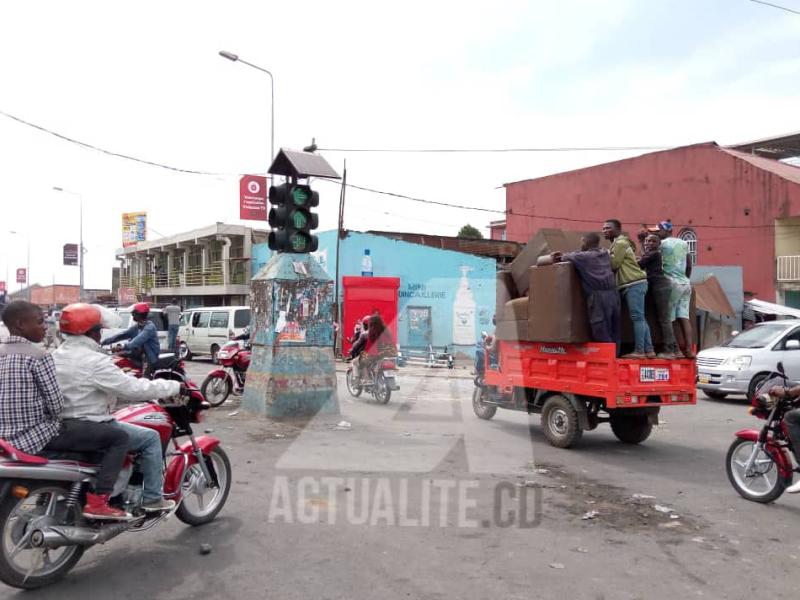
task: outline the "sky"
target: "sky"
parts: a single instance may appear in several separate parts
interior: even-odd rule
[[[668,147],[708,141],[730,144],[800,130],[800,16],[747,0],[461,1],[352,2],[294,1],[46,2],[5,2],[0,27],[0,111],[100,148],[175,167],[213,173],[209,176],[181,173],[118,158],[73,144],[0,115],[0,281],[26,265],[29,244],[32,282],[78,284],[78,268],[61,266],[61,246],[78,241],[80,202],[83,206],[86,287],[109,289],[116,251],[121,245],[121,213],[146,211],[151,240],[219,222],[262,225],[238,220],[238,180],[241,173],[265,173],[270,159],[270,85],[266,74],[218,56],[224,49],[273,72],[275,83],[275,146],[299,149],[315,140],[320,149],[453,149],[651,146]],[[430,205],[348,188],[344,227],[359,230],[393,230],[453,235],[467,222],[487,232],[488,221],[502,218],[505,205],[503,184],[637,155],[642,151],[588,151],[517,153],[388,153],[319,151],[341,173],[346,160],[348,183],[425,199],[497,211],[473,211]],[[318,180],[320,230],[336,228],[339,184]],[[777,4],[800,11],[800,0],[776,0]]]

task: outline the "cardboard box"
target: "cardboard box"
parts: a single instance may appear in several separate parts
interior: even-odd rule
[[[525,297],[509,301],[504,306],[499,319],[506,321],[516,321],[523,320],[527,321],[529,317],[529,298]]]
[[[495,334],[499,340],[508,341],[530,341],[529,336],[529,324],[527,320],[519,320],[513,321],[506,320],[502,321],[499,321],[496,326]]]
[[[529,299],[528,338],[531,341],[566,343],[585,343],[591,340],[584,295],[578,275],[571,263],[559,263],[548,266],[529,268],[531,294]]]
[[[498,271],[496,278],[496,296],[495,315],[500,321],[502,312],[506,303],[511,300],[515,299],[519,297],[512,275],[510,271]]]

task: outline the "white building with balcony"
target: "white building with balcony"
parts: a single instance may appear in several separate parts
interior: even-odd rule
[[[117,252],[120,268],[119,299],[121,304],[144,299],[157,303],[166,303],[176,297],[184,307],[207,306],[229,306],[249,304],[250,283],[253,263],[253,246],[266,243],[267,232],[240,225],[217,223],[211,226],[151,241],[140,242]]]

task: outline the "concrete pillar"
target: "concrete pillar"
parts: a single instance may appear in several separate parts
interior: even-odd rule
[[[229,237],[219,235],[218,240],[223,242],[222,257],[222,263],[223,285],[230,285],[230,253],[231,241]]]
[[[331,310],[333,283],[317,261],[309,255],[291,254],[276,254],[252,280],[251,303],[251,341],[253,350],[241,407],[250,412],[276,418],[309,415],[320,413],[339,414],[339,407],[336,392],[336,376],[333,352],[333,322]]]

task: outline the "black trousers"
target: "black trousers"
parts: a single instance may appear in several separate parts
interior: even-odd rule
[[[615,343],[619,352],[621,342],[620,319],[620,302],[619,293],[615,290],[585,290],[585,294],[590,327],[593,341],[598,342]]]
[[[61,452],[76,453],[95,453],[99,455],[99,464],[100,468],[95,482],[95,493],[101,495],[110,494],[121,470],[128,450],[128,434],[121,428],[110,422],[106,423],[100,423],[77,419],[64,419],[61,432],[45,446],[41,453],[52,455]]]

